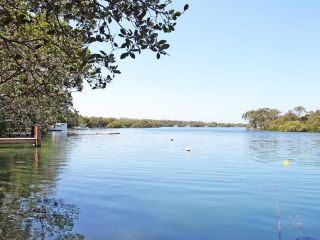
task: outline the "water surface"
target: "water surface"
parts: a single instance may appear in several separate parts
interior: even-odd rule
[[[54,134],[47,137],[42,148],[37,151],[30,146],[14,147],[0,146],[0,234],[3,239],[181,239],[269,240],[274,239],[290,240],[311,238],[320,239],[320,178],[319,174],[320,158],[320,134],[298,133],[254,132],[243,129],[209,128],[162,128],[158,129],[120,129],[120,135],[95,135],[94,133],[110,130],[99,130],[83,131],[79,134]],[[190,147],[191,152],[186,152],[185,147]],[[288,166],[284,165],[284,160],[289,160]]]

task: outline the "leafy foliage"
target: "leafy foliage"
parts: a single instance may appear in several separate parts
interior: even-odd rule
[[[249,126],[254,129],[258,129],[275,131],[296,132],[320,132],[320,110],[313,112],[307,112],[305,108],[300,105],[292,110],[290,110],[286,113],[280,116],[280,111],[276,109],[272,109],[266,108],[254,110],[249,111],[243,114],[243,118],[249,121]]]
[[[121,54],[120,59],[128,57],[135,58],[136,54],[140,54],[142,50],[149,49],[154,52],[158,59],[161,55],[165,55],[169,45],[166,40],[159,39],[159,32],[169,33],[175,30],[176,20],[182,13],[173,9],[168,9],[172,1],[168,0],[163,1],[157,0],[144,1],[134,0],[103,0],[99,1],[91,0],[86,1],[78,0],[29,0],[25,1],[3,0],[0,4],[0,25],[1,29],[0,36],[3,52],[10,61],[10,65],[4,64],[2,71],[7,74],[1,76],[1,82],[8,81],[20,73],[26,71],[34,73],[44,69],[48,73],[53,73],[52,69],[66,70],[69,86],[81,87],[81,80],[86,80],[94,88],[104,88],[112,79],[115,75],[120,73],[116,64],[116,56]],[[93,45],[99,49],[96,53],[89,51],[89,47]],[[59,59],[51,59],[50,53]],[[30,62],[30,56],[36,59]],[[102,74],[106,69],[109,74]],[[189,8],[186,4],[184,11]],[[60,69],[61,65],[66,67]]]
[[[269,124],[270,124],[270,121],[277,119],[281,112],[279,110],[275,109],[265,108],[260,108],[262,109],[247,111],[249,112],[244,113],[242,117],[246,120],[248,120],[251,127],[255,129],[259,128],[265,130],[267,129]]]
[[[170,44],[160,36],[175,30],[177,18],[190,7],[186,4],[181,12],[170,8],[172,0],[99,0],[28,0],[24,1],[8,0],[0,0],[0,121],[11,121],[26,126],[34,122],[39,122],[45,126],[61,118],[67,118],[69,113],[73,113],[71,91],[81,91],[85,81],[93,88],[104,88],[120,71],[118,67],[118,60],[129,57],[133,59],[144,50],[148,49],[155,53],[157,59],[166,54]]]

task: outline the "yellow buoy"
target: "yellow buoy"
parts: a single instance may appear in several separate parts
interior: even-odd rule
[[[289,166],[289,160],[284,160],[283,164],[285,167]]]

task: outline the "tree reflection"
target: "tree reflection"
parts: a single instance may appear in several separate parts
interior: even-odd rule
[[[248,158],[260,163],[269,163],[283,161],[288,158],[292,162],[303,165],[309,165],[313,166],[320,167],[319,154],[319,142],[317,142],[317,135],[304,133],[295,133],[253,132],[247,135],[247,143],[246,154]]]
[[[40,196],[36,196],[25,198],[14,197],[8,194],[6,195],[2,195],[1,203],[0,224],[2,239],[48,239],[52,238],[56,239],[68,237],[68,239],[85,239],[81,234],[71,234],[74,224],[74,219],[78,218],[79,210],[75,205],[64,203],[60,200],[45,198]]]
[[[6,148],[2,146],[0,148],[0,239],[84,239],[84,236],[73,232],[74,222],[79,217],[79,208],[74,205],[52,197],[52,191],[59,173],[63,164],[62,160],[63,146],[55,143],[54,145],[44,146],[41,150],[29,147]]]

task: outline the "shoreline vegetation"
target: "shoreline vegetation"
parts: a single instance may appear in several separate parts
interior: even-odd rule
[[[320,110],[312,111],[307,111],[303,106],[298,106],[293,109],[285,113],[281,113],[278,109],[262,108],[255,110],[250,110],[243,114],[242,118],[249,122],[249,127],[255,130],[275,131],[286,132],[320,132]]]
[[[51,119],[46,119],[42,128],[43,133],[45,133],[50,125],[56,122],[67,122],[69,129],[78,126],[93,128],[149,128],[172,127],[241,127],[249,129],[268,131],[291,132],[320,132],[320,110],[308,111],[303,106],[299,106],[285,113],[281,113],[278,109],[262,108],[245,112],[241,117],[249,123],[220,123],[216,122],[192,121],[170,120],[138,119],[103,117],[93,117],[83,116],[74,111],[68,110],[66,114],[60,115],[58,114]],[[33,129],[33,124],[27,124],[22,122],[10,121],[0,121],[0,136],[6,136],[11,135],[16,132],[29,132]],[[1,111],[0,113],[0,120],[1,118]]]
[[[220,123],[214,122],[192,121],[166,120],[142,119],[118,118],[91,117],[80,116],[77,122],[73,122],[69,121],[67,126],[72,127],[78,125],[85,126],[91,128],[149,128],[170,127],[247,127],[247,124],[239,123]]]

